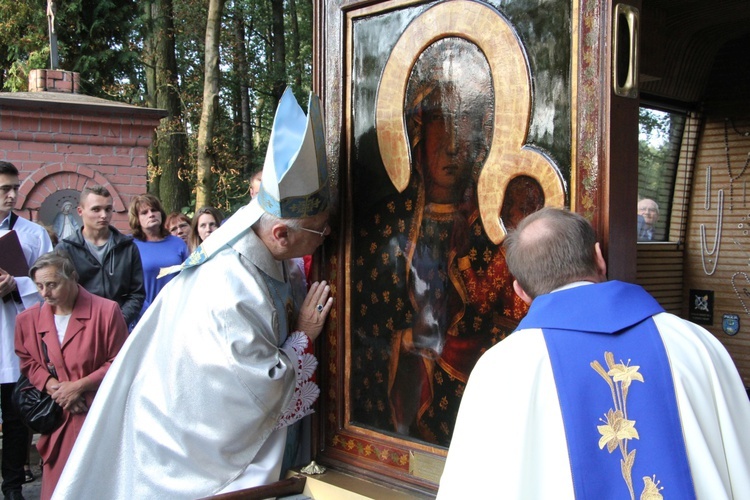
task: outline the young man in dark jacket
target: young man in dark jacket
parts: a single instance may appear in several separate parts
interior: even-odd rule
[[[142,266],[139,252],[131,237],[122,234],[110,224],[113,212],[112,198],[108,190],[102,186],[91,186],[83,189],[80,198],[78,211],[84,226],[68,238],[61,241],[58,246],[69,254],[79,275],[79,283],[88,291],[99,296],[116,301],[120,306],[127,324],[132,328],[132,323],[138,319],[145,296]]]

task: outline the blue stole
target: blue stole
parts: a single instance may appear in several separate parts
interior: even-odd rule
[[[575,495],[579,499],[641,498],[641,494],[662,494],[668,498],[695,499],[695,493],[688,462],[669,361],[663,342],[651,316],[663,312],[663,308],[641,287],[617,281],[611,281],[554,292],[537,297],[517,329],[542,328],[551,363],[563,418]]]

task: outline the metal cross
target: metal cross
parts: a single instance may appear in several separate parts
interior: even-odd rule
[[[47,13],[49,34],[50,46],[50,69],[55,70],[58,66],[58,55],[57,36],[55,26],[55,18],[57,7],[54,0],[47,0]]]

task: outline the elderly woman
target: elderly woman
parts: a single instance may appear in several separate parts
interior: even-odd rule
[[[192,252],[214,231],[220,226],[223,220],[223,215],[218,209],[211,207],[203,207],[196,212],[192,222],[191,233],[188,241],[189,249]]]
[[[58,251],[42,255],[31,267],[29,275],[36,285],[44,301],[17,315],[15,331],[15,350],[20,360],[21,372],[38,388],[47,392],[63,409],[64,420],[61,426],[50,434],[41,435],[37,445],[43,464],[41,499],[49,499],[52,494],[99,386],[107,371],[126,339],[128,332],[123,316],[117,303],[89,293],[77,283],[77,274],[71,261],[64,252]],[[44,353],[45,347],[50,364],[54,367],[57,377],[50,375]]]
[[[172,212],[167,216],[165,225],[169,232],[174,236],[176,236],[183,240],[189,246],[189,237],[192,231],[191,226],[192,220],[186,215],[180,212]]]
[[[182,264],[189,255],[187,245],[179,237],[171,235],[166,227],[166,213],[159,199],[151,194],[143,194],[132,199],[129,209],[129,222],[135,243],[139,250],[142,263],[146,295],[141,312],[141,316],[154,300],[161,290],[176,274],[172,274],[158,278],[161,269],[172,266]]]

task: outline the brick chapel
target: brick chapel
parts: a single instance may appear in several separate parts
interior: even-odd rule
[[[148,152],[158,123],[166,114],[164,110],[140,107],[79,94],[79,74],[60,70],[32,70],[29,80],[29,92],[0,93],[0,160],[9,161],[19,169],[21,184],[16,212],[26,218],[52,227],[57,214],[70,212],[75,219],[79,195],[84,186],[97,184],[105,186],[113,196],[114,210],[112,225],[122,232],[130,233],[127,210],[132,197],[146,193]]]

